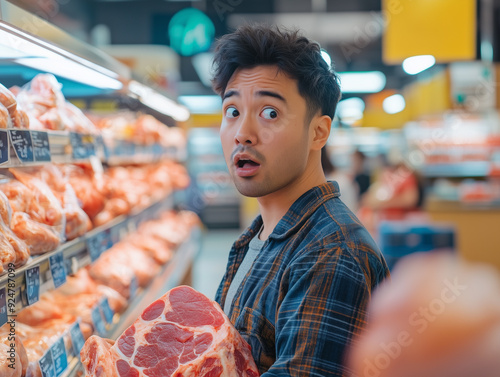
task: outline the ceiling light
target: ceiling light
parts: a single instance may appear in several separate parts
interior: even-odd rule
[[[216,114],[221,112],[222,104],[222,100],[220,96],[216,95],[185,95],[178,98],[179,102],[187,107],[191,113],[204,114]]]
[[[344,93],[376,93],[381,91],[385,87],[386,81],[386,77],[383,72],[377,71],[369,71],[367,72],[348,72],[338,73],[340,78],[341,91]]]
[[[321,50],[321,55],[322,57],[330,68],[332,61],[330,56],[326,50],[322,49]]]
[[[140,102],[154,110],[171,117],[177,121],[187,121],[190,116],[189,110],[185,107],[178,104],[174,101],[163,95],[144,85],[132,80],[128,85],[129,90],[132,95],[137,97]]]
[[[354,97],[343,100],[338,103],[336,113],[343,123],[352,124],[363,117],[363,112],[365,108],[365,103],[362,99],[357,97]]]
[[[383,104],[383,108],[386,113],[391,114],[395,114],[400,112],[404,110],[406,105],[405,100],[403,96],[399,94],[395,94],[384,99]]]
[[[403,69],[407,74],[414,75],[419,73],[431,67],[435,64],[436,61],[433,55],[420,55],[419,56],[415,56],[405,59],[402,64]]]

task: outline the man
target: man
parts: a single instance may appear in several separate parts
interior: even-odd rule
[[[215,54],[214,90],[223,98],[223,117],[220,133],[225,159],[232,178],[240,193],[258,199],[261,214],[234,244],[230,253],[227,269],[217,293],[216,299],[237,329],[252,347],[252,354],[263,376],[348,376],[349,372],[344,363],[344,353],[351,340],[365,325],[366,307],[373,288],[388,275],[387,266],[371,237],[353,214],[341,201],[337,184],[326,180],[322,170],[320,152],[329,137],[331,123],[340,94],[338,79],[321,57],[319,46],[294,32],[286,32],[262,26],[245,26],[219,40]]]

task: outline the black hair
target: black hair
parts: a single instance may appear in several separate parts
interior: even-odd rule
[[[321,152],[321,162],[322,168],[324,173],[327,177],[335,171],[336,169],[335,165],[332,162],[330,158],[327,150],[327,146],[326,145],[322,147]]]
[[[213,87],[219,95],[223,96],[229,81],[237,69],[249,69],[262,65],[278,66],[279,71],[298,81],[298,89],[301,96],[305,99],[308,106],[308,115],[310,119],[319,111],[333,119],[338,101],[341,95],[338,77],[328,64],[322,58],[319,44],[308,39],[300,34],[298,30],[290,31],[284,31],[277,27],[258,24],[242,26],[232,33],[222,36],[218,41],[215,49]]]

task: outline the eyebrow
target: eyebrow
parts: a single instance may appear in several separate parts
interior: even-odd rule
[[[256,92],[256,95],[260,97],[267,96],[271,97],[276,98],[282,101],[286,104],[287,102],[285,98],[279,94],[275,92],[271,91],[264,90]],[[222,99],[223,101],[228,98],[232,96],[240,96],[239,92],[234,90],[231,90],[224,94],[224,95]]]

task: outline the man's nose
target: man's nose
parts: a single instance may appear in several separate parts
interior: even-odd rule
[[[255,145],[257,142],[257,131],[255,125],[255,121],[247,116],[248,117],[241,118],[240,121],[237,132],[235,136],[235,144],[251,145]]]

